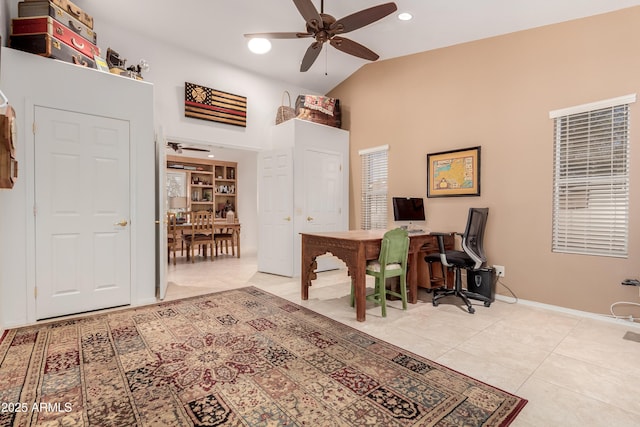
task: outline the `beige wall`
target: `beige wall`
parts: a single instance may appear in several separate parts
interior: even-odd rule
[[[638,220],[640,205],[640,102],[632,105],[631,130],[631,217],[628,259],[559,254],[551,253],[553,124],[548,111],[639,92],[640,84],[640,6],[617,12],[516,33],[367,65],[331,92],[331,96],[340,97],[345,127],[351,131],[351,228],[359,228],[360,170],[358,150],[389,143],[389,196],[426,196],[426,153],[481,145],[481,197],[426,199],[427,227],[440,231],[464,231],[468,207],[490,207],[485,246],[490,263],[506,266],[505,282],[520,298],[589,312],[608,313],[610,305],[617,301],[639,302],[638,288],[620,286],[621,279],[640,277],[640,232]],[[500,285],[497,292],[508,294]]]

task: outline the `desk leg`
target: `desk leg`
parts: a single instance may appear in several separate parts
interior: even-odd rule
[[[365,321],[366,315],[366,261],[364,245],[360,244],[354,251],[346,251],[348,255],[344,253],[339,256],[346,264],[354,286],[356,313],[356,320],[360,322]]]
[[[408,256],[408,265],[407,284],[409,293],[408,298],[408,302],[413,304],[417,304],[418,280],[419,258],[418,253],[410,253]]]
[[[366,315],[366,278],[364,273],[362,269],[357,268],[352,271],[352,278],[354,286],[355,297],[356,315],[356,320],[361,322],[365,321]]]
[[[235,233],[235,241],[237,253],[237,257],[240,258],[240,232],[241,232],[240,228],[238,228]]]
[[[311,281],[316,278],[315,270],[316,262],[315,260],[317,255],[314,250],[309,247],[307,240],[307,236],[302,235],[301,248],[301,300],[308,300],[309,294],[309,288],[311,285]]]

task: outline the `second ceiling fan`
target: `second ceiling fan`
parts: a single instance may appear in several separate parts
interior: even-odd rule
[[[373,62],[379,58],[377,54],[366,47],[341,35],[368,25],[383,18],[397,10],[396,4],[392,2],[379,5],[356,12],[340,19],[336,19],[332,16],[324,13],[324,0],[321,1],[321,9],[319,13],[311,0],[292,0],[306,22],[306,32],[276,32],[244,34],[248,38],[286,39],[305,38],[311,38],[315,39],[306,51],[301,64],[300,71],[305,72],[311,67],[317,58],[325,42],[329,42],[332,46],[341,51]]]

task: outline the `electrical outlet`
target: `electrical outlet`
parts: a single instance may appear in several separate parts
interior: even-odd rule
[[[495,270],[497,276],[500,277],[505,277],[505,266],[497,265],[493,265],[493,267]]]

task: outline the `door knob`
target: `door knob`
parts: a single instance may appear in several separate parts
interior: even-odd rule
[[[128,223],[128,221],[127,220],[123,220],[121,221],[113,224],[115,225],[122,226],[120,227],[125,227]]]
[[[308,222],[312,221],[315,219],[312,217],[308,216],[307,219]]]

